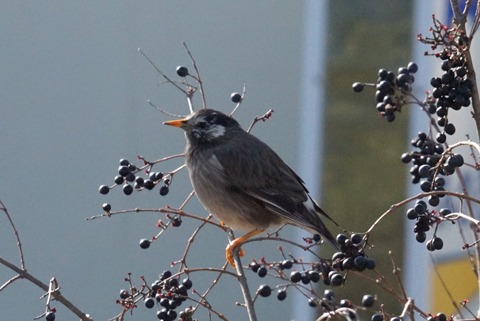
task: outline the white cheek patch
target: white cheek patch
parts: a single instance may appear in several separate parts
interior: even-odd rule
[[[208,135],[214,138],[217,138],[223,136],[225,132],[225,127],[221,125],[213,125],[215,126],[211,126],[211,127],[208,131]]]

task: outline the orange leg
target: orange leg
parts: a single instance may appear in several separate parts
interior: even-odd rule
[[[249,239],[254,236],[259,234],[263,232],[265,229],[255,229],[251,231],[242,236],[235,239],[227,245],[226,250],[226,258],[228,262],[231,266],[235,268],[235,264],[233,256],[233,251],[237,248],[239,248],[239,255],[243,257],[244,253],[243,250],[239,247]]]

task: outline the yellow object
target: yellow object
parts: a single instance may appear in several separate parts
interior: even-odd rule
[[[441,263],[437,263],[437,270],[444,284],[441,281],[435,272],[433,270],[430,274],[431,278],[430,283],[432,287],[431,305],[432,309],[431,313],[443,312],[447,315],[456,314],[458,313],[454,304],[461,309],[461,305],[459,302],[465,299],[470,299],[476,292],[478,288],[477,281],[470,262],[465,259],[460,260],[455,260]]]

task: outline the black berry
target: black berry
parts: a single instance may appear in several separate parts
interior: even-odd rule
[[[176,72],[179,77],[185,77],[189,74],[188,69],[187,67],[183,66],[179,66],[176,68]]]
[[[235,92],[231,94],[231,98],[230,96],[232,102],[237,103],[241,102],[242,98],[241,94],[240,94],[236,92]]]
[[[151,241],[147,239],[141,239],[139,244],[142,249],[146,249],[150,247]]]
[[[108,193],[110,189],[107,185],[101,185],[99,188],[99,193],[103,195],[109,194]]]
[[[271,292],[271,290],[270,286],[266,285],[261,285],[258,289],[258,294],[263,297],[267,297],[270,296]]]

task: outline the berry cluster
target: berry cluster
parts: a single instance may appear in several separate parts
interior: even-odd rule
[[[472,93],[474,85],[469,76],[470,71],[468,70],[466,58],[464,53],[469,45],[469,40],[464,31],[454,26],[450,28],[439,21],[433,15],[433,26],[431,29],[432,37],[424,37],[418,34],[418,40],[426,44],[430,45],[432,50],[437,50],[438,47],[443,48],[432,55],[442,60],[441,67],[443,74],[439,77],[432,77],[430,84],[434,88],[429,99],[428,111],[432,114],[436,114],[438,118],[437,121],[438,126],[443,127],[443,132],[451,136],[456,130],[455,126],[449,121],[448,116],[450,110],[460,110],[461,108],[470,106]],[[424,55],[430,55],[427,51]]]
[[[351,270],[362,271],[366,269],[375,269],[375,261],[371,259],[366,256],[363,250],[365,244],[364,239],[362,235],[357,233],[353,233],[350,237],[344,234],[338,234],[336,238],[337,243],[340,245],[340,252],[333,253],[332,260],[332,267],[337,270],[343,271],[344,270]]]
[[[157,318],[164,321],[171,321],[176,320],[178,316],[180,320],[187,320],[189,316],[193,313],[192,309],[188,308],[181,312],[177,312],[177,308],[188,299],[188,290],[192,288],[193,282],[187,277],[180,282],[178,278],[172,276],[172,272],[168,270],[163,271],[158,280],[155,280],[146,293],[141,293],[144,297],[143,301],[146,308],[151,309],[157,306]],[[140,293],[133,287],[130,291],[123,289],[120,292],[120,300],[116,301],[126,309],[130,309],[135,307],[135,296]]]
[[[351,300],[347,299],[336,300],[334,291],[329,289],[325,290],[322,298],[309,298],[309,306],[314,307],[320,306],[325,312],[334,312],[340,309],[345,308],[350,309],[346,312],[343,312],[343,314],[348,314],[347,319],[352,320],[359,319],[353,312],[359,306],[355,306]],[[376,296],[369,294],[365,294],[362,298],[361,303],[362,309],[367,308],[372,308],[376,301]],[[383,321],[384,319],[383,314],[379,313],[372,314],[372,321]]]
[[[104,195],[108,194],[110,190],[116,186],[122,186],[122,189],[125,195],[130,195],[135,190],[139,191],[145,189],[150,190],[154,189],[156,185],[163,183],[159,190],[159,194],[163,196],[167,195],[169,191],[169,186],[171,182],[171,175],[166,175],[160,172],[148,172],[148,177],[146,178],[135,175],[142,171],[135,165],[125,159],[121,159],[119,163],[118,174],[114,179],[115,185],[110,187],[107,185],[101,185],[99,188],[99,193]]]
[[[453,174],[455,170],[464,164],[464,160],[462,154],[451,153],[446,158],[443,154],[445,149],[438,141],[438,136],[443,134],[437,135],[437,141],[435,141],[423,132],[419,132],[417,138],[411,140],[411,146],[418,148],[418,150],[406,153],[401,156],[402,162],[406,164],[411,163],[413,164],[410,170],[412,177],[412,183],[416,184],[420,183],[420,187],[423,192],[429,192],[434,191],[441,192],[445,190],[445,180],[442,176],[447,176]],[[432,206],[437,206],[444,194],[441,193],[429,196],[428,202]]]
[[[439,77],[432,77],[430,83],[434,88],[431,94],[431,101],[436,101],[436,109],[432,107],[427,110],[432,114],[436,114],[438,118],[436,123],[443,128],[444,133],[451,135],[455,134],[456,129],[453,123],[449,122],[448,115],[450,110],[460,110],[461,108],[470,106],[470,101],[472,93],[473,83],[467,76],[467,70],[463,58],[452,55],[449,50],[444,49],[439,56],[443,61],[441,68],[445,72]]]
[[[424,243],[427,237],[426,233],[431,229],[429,228],[436,226],[441,222],[441,218],[451,213],[450,209],[442,208],[438,213],[434,211],[429,211],[426,202],[422,200],[417,200],[414,207],[407,210],[406,215],[409,220],[417,220],[414,229],[416,240],[420,243]],[[433,236],[426,244],[427,250],[432,251],[439,250],[443,248],[443,240],[439,237],[436,236],[436,228]]]
[[[418,71],[417,63],[411,62],[405,67],[400,67],[396,76],[394,72],[383,69],[378,70],[378,78],[376,84],[367,84],[358,82],[354,83],[352,87],[355,92],[360,92],[364,90],[365,85],[376,87],[376,93],[375,95],[377,104],[376,108],[380,115],[384,117],[389,122],[395,121],[395,112],[400,112],[402,107],[406,102],[406,97],[412,90],[412,85],[415,79],[413,75]]]

